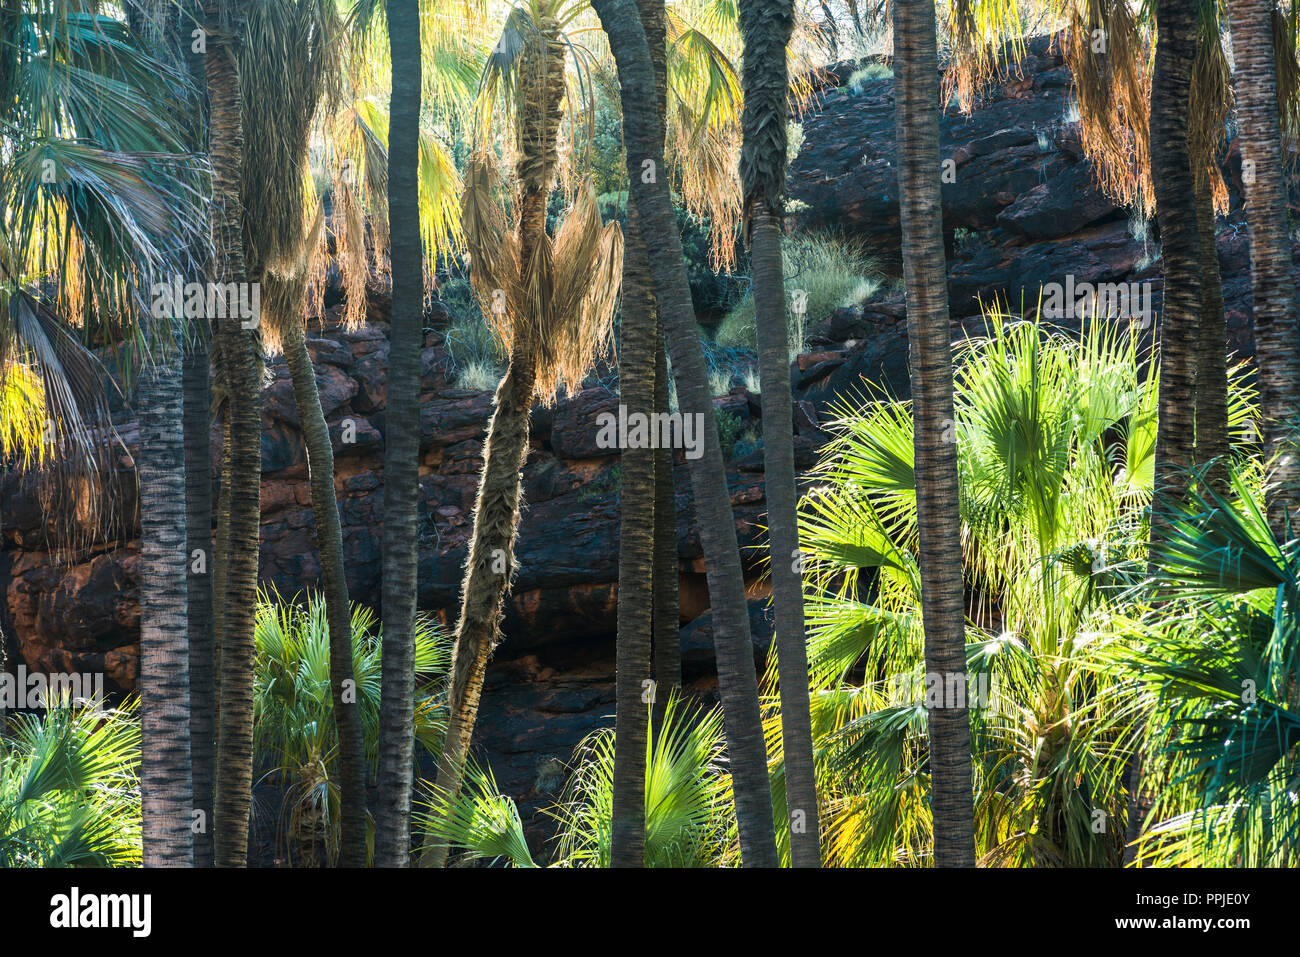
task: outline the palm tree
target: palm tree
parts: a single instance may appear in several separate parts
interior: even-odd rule
[[[744,586],[717,430],[705,427],[705,453],[690,465],[714,619],[719,688],[724,708],[728,748],[732,766],[742,858],[746,866],[778,866],[770,792]],[[664,128],[654,110],[655,78],[643,28],[631,0],[596,0],[593,6],[599,16],[618,67],[629,181],[644,235],[659,237],[665,248],[650,260],[656,300],[665,326],[682,413],[711,416],[712,410],[703,358],[700,352],[676,222],[665,178],[645,176],[643,170],[662,170]]]
[[[1192,63],[1196,55],[1196,9],[1178,0],[1163,0],[1157,4],[1158,36],[1151,96],[1150,150],[1164,271],[1164,302],[1160,328],[1160,396],[1151,530],[1153,542],[1162,536],[1163,514],[1169,502],[1181,499],[1188,471],[1195,461],[1195,402],[1192,398],[1196,380],[1196,325],[1201,309],[1200,231],[1188,147],[1188,115]]]
[[[19,454],[40,466],[52,451],[66,471],[93,473],[110,432],[103,389],[104,373],[64,324],[79,321],[85,334],[129,334],[155,352],[144,362],[140,384],[142,540],[141,624],[143,732],[150,744],[143,770],[145,864],[183,866],[192,863],[185,588],[185,517],[180,433],[179,317],[152,301],[151,283],[186,269],[202,233],[203,204],[195,202],[198,172],[182,146],[192,91],[184,75],[154,43],[90,3],[40,2],[6,10],[2,29],[7,68],[0,77],[0,133],[5,139],[6,166],[0,170],[0,209],[7,236],[0,244],[0,388],[5,452],[16,435]],[[65,482],[51,507],[92,516],[105,489],[101,479],[81,483],[82,502],[70,510]],[[13,411],[36,415],[35,447],[23,448],[33,436],[14,428]],[[112,315],[154,317],[114,329]],[[35,294],[42,284],[55,292],[48,300]],[[42,421],[54,426],[53,442],[45,437]]]
[[[280,340],[289,370],[307,456],[322,577],[331,632],[331,668],[334,697],[333,719],[338,726],[342,820],[340,866],[363,866],[366,859],[366,785],[363,737],[353,674],[348,595],[340,520],[334,489],[333,447],[320,402],[303,326],[304,298],[311,265],[323,234],[324,212],[318,211],[309,230],[303,227],[306,216],[303,181],[307,160],[308,137],[323,100],[334,96],[339,68],[340,25],[332,3],[319,0],[275,0],[259,7],[248,19],[245,44],[240,52],[243,111],[248,144],[244,154],[243,197],[245,208],[257,212],[245,218],[245,242],[250,274],[263,284],[263,326]],[[292,64],[283,59],[289,50],[294,51]]]
[[[419,189],[421,73],[421,21],[418,0],[387,0],[386,11],[392,73],[388,151],[388,215],[393,291],[386,415],[382,603],[384,620],[379,784],[375,846],[375,866],[404,867],[409,863],[411,790],[413,784],[414,672],[413,661],[418,569],[418,468],[420,427],[419,388],[423,339],[423,268],[419,217]]]
[[[1179,161],[1168,154],[1156,156],[1152,71],[1166,61],[1151,55],[1150,37],[1156,29],[1154,5],[1134,10],[1120,1],[1096,4],[1068,3],[1069,31],[1065,57],[1075,77],[1075,96],[1080,108],[1082,142],[1103,188],[1119,202],[1137,206],[1144,214],[1159,213],[1158,192],[1177,207],[1165,216],[1186,222],[1194,212],[1201,237],[1196,261],[1200,279],[1200,302],[1194,327],[1187,317],[1190,303],[1186,281],[1176,276],[1187,269],[1186,249],[1178,251],[1173,262],[1177,310],[1162,320],[1174,348],[1162,352],[1162,361],[1174,363],[1168,383],[1166,428],[1162,440],[1161,485],[1182,482],[1176,470],[1225,456],[1228,448],[1225,415],[1227,397],[1226,331],[1214,229],[1215,210],[1226,211],[1228,196],[1217,161],[1233,99],[1220,32],[1220,17],[1217,3],[1198,4],[1193,12],[1195,55],[1186,84],[1185,101],[1176,116],[1182,121],[1192,180],[1191,192],[1156,189],[1155,165]],[[1218,466],[1205,475],[1207,481],[1222,483],[1224,471]],[[1099,35],[1107,39],[1103,46],[1094,41]],[[1194,345],[1187,336],[1198,335]]]
[[[485,317],[510,358],[496,394],[496,410],[489,426],[464,583],[452,673],[449,726],[436,784],[439,800],[454,801],[458,795],[489,656],[500,639],[499,625],[504,599],[514,573],[513,547],[519,516],[522,465],[528,449],[529,414],[535,397],[549,402],[560,388],[577,389],[595,357],[605,351],[623,260],[622,234],[614,222],[603,226],[590,180],[575,183],[575,199],[552,237],[546,230],[546,204],[556,177],[560,126],[566,89],[566,45],[562,42],[561,7],[557,2],[529,12],[516,7],[484,74],[481,96],[487,99],[502,80],[510,88],[515,128],[515,228],[509,228],[506,212],[496,198],[494,160],[480,152],[472,159],[466,183],[462,217],[471,256],[473,284]],[[423,858],[428,865],[443,866],[447,845],[432,844]]]
[[[1250,236],[1253,318],[1263,420],[1263,444],[1271,466],[1271,487],[1268,497],[1269,524],[1280,541],[1290,537],[1288,516],[1300,497],[1300,456],[1295,448],[1300,402],[1300,342],[1297,338],[1294,279],[1286,212],[1286,192],[1281,142],[1278,78],[1274,55],[1273,3],[1268,0],[1229,0],[1237,117],[1242,156],[1245,199]]]
[[[642,759],[647,731],[646,689],[650,689],[649,704],[658,705],[660,690],[650,675],[658,676],[653,655],[665,656],[667,610],[659,607],[662,590],[655,577],[665,556],[662,539],[668,530],[657,514],[665,483],[671,488],[671,459],[666,477],[661,476],[662,454],[672,455],[668,449],[633,448],[622,451],[618,617],[616,655],[617,697],[611,823],[611,866],[636,868],[644,864],[645,822],[645,769]],[[621,297],[620,395],[629,414],[646,415],[655,410],[655,400],[660,391],[658,358],[663,348],[648,263],[648,252],[634,204],[629,206]],[[666,112],[666,33],[664,4],[655,0],[643,0],[637,6],[646,36],[656,36],[656,110]],[[671,638],[674,654],[678,650],[675,626]],[[656,628],[662,632],[656,647]],[[675,564],[675,529],[672,537]]]
[[[246,867],[252,778],[254,616],[256,603],[260,509],[260,467],[262,350],[260,330],[254,325],[246,329],[238,314],[219,319],[216,332],[227,400],[228,442],[225,449],[223,501],[228,550],[224,558],[224,588],[218,599],[222,608],[218,668],[220,678],[215,766],[214,851],[216,866]],[[214,280],[223,284],[246,282],[241,191],[243,132],[238,66],[238,46],[244,11],[238,0],[205,0],[206,76],[210,106],[209,144],[218,249]]]
[[[957,453],[955,438],[950,334],[940,200],[938,115],[939,89],[934,7],[925,0],[894,0],[894,29],[900,212],[915,432],[916,501],[925,645],[925,670],[946,683],[966,673]],[[970,722],[966,706],[931,708],[928,723],[936,866],[974,866],[974,848]]]
[[[752,254],[753,289],[763,415],[765,487],[769,527],[770,559],[769,569],[775,612],[781,703],[782,739],[792,866],[820,867],[819,825],[807,676],[807,661],[796,511],[797,497],[793,443],[793,421],[781,234],[784,202],[789,91],[786,51],[793,29],[794,9],[790,0],[750,1],[740,5],[740,19],[745,38],[743,144],[740,160]]]
[[[1125,769],[1138,735],[1141,699],[1125,692],[1128,676],[1107,674],[1107,657],[1127,645],[1132,605],[1125,590],[1145,577],[1159,379],[1135,335],[1118,326],[1095,323],[1079,338],[996,312],[987,315],[988,333],[961,342],[953,378],[966,595],[971,596],[966,647],[975,773],[976,854],[983,866],[1117,866],[1123,858],[1124,837]],[[861,400],[844,399],[829,427],[837,437],[821,452],[817,489],[802,502],[802,546],[806,553],[810,670],[827,861],[839,866],[927,866],[939,825],[926,726],[936,711],[923,701],[931,689],[923,642],[923,579],[917,556],[919,525],[914,417],[908,403],[873,390]]]

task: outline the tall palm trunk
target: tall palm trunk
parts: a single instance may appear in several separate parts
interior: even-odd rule
[[[740,166],[751,235],[753,288],[763,417],[765,488],[768,515],[771,581],[775,618],[785,782],[792,867],[819,867],[821,862],[801,576],[798,555],[797,495],[793,443],[793,410],[789,370],[789,341],[785,303],[781,224],[785,189],[789,85],[785,53],[793,30],[794,10],[791,0],[745,0],[740,7],[740,24],[744,39],[742,146]]]
[[[672,691],[681,687],[680,638],[678,595],[680,585],[676,541],[676,505],[673,479],[674,455],[671,448],[664,446],[654,451],[655,478],[652,586],[653,590],[653,664],[656,683],[656,717],[661,719]],[[655,109],[661,123],[667,126],[667,16],[664,0],[637,0],[636,5],[646,38],[655,79]],[[647,262],[638,267],[644,272],[641,283],[648,298],[655,335],[654,411],[665,414],[671,412],[666,347],[663,324],[654,295]],[[629,209],[629,234],[632,228],[632,205]],[[625,248],[625,267],[628,253],[630,242]]]
[[[1225,461],[1229,451],[1227,416],[1227,336],[1220,270],[1215,235],[1215,212],[1208,173],[1203,170],[1193,173],[1197,223],[1200,244],[1201,300],[1197,334],[1194,389],[1196,434],[1195,460],[1199,466],[1219,459],[1206,478],[1213,489],[1226,493],[1228,473]]]
[[[229,553],[225,576],[223,621],[218,668],[221,675],[217,737],[214,853],[217,866],[246,867],[252,778],[253,669],[260,512],[260,389],[262,369],[260,334],[255,325],[246,329],[237,312],[218,321],[225,380],[229,390]],[[240,184],[243,138],[237,65],[238,3],[204,0],[207,57],[205,65],[210,107],[209,148],[217,210],[218,258],[216,277],[220,283],[245,283]]]
[[[187,334],[182,372],[186,518],[188,567],[188,611],[191,761],[195,811],[200,815],[194,838],[194,862],[197,867],[213,866],[213,821],[215,688],[214,684],[213,515],[211,449],[211,390],[207,324],[201,322]]]
[[[449,724],[436,782],[436,793],[450,802],[458,794],[479,704],[487,661],[498,640],[504,593],[515,571],[513,549],[519,517],[520,473],[527,454],[534,379],[530,356],[515,354],[499,385],[485,446],[484,464],[475,507],[474,529],[462,591],[462,601],[453,666]],[[443,867],[449,849],[440,842],[429,845],[423,860],[425,866]]]
[[[319,398],[315,374],[301,322],[290,316],[280,334],[293,388],[307,454],[312,504],[323,579],[329,635],[330,678],[334,717],[339,741],[339,778],[341,813],[339,867],[364,867],[366,862],[366,773],[363,729],[352,658],[350,601],[344,565],[341,525],[334,483],[334,458],[331,438]]]
[[[1265,449],[1272,469],[1266,495],[1269,524],[1280,541],[1287,533],[1288,516],[1300,500],[1300,458],[1295,445],[1300,406],[1300,342],[1298,338],[1287,200],[1278,108],[1278,90],[1271,21],[1273,0],[1228,0],[1234,65],[1233,78],[1241,149],[1246,211],[1250,235],[1253,319]]]
[[[496,409],[489,429],[474,516],[474,528],[462,591],[462,603],[453,656],[449,725],[437,776],[436,792],[442,800],[453,801],[459,793],[478,708],[488,659],[499,641],[502,610],[515,570],[513,553],[521,498],[521,472],[528,449],[529,423],[537,369],[531,350],[518,341],[513,343],[508,369],[496,391]],[[562,28],[553,17],[542,16],[520,59],[516,113],[518,154],[514,167],[520,186],[519,215],[519,285],[529,287],[533,282],[533,262],[546,238],[547,204],[555,175],[559,129],[563,114],[566,48],[560,37]],[[421,861],[426,866],[443,867],[449,850],[443,842],[428,845]],[[538,296],[547,294],[540,284],[533,289]]]
[[[679,593],[680,581],[676,532],[676,499],[674,481],[674,454],[670,447],[664,446],[654,451],[655,486],[653,559],[653,664],[656,683],[656,717],[662,719],[663,709],[675,689],[680,690],[682,683],[680,648]],[[670,410],[668,371],[662,322],[656,306],[655,317],[656,358],[654,386],[654,408],[656,413],[668,414]]]
[[[141,449],[139,471],[141,526],[141,660],[143,853],[146,867],[188,867],[195,863],[191,813],[194,805],[190,761],[190,719],[187,611],[186,509],[183,432],[181,349],[178,319],[167,321],[167,341],[158,344],[156,356],[146,360],[139,384]]]
[[[643,235],[656,237],[660,252],[649,257],[656,299],[668,336],[670,355],[682,413],[703,416],[704,454],[689,463],[713,613],[719,692],[723,708],[743,863],[747,866],[778,866],[769,783],[743,577],[718,434],[712,424],[713,412],[668,184],[662,176],[643,176],[643,161],[650,160],[655,171],[663,170],[664,125],[654,110],[655,79],[644,32],[632,0],[595,0],[593,5],[608,36],[618,68],[630,189],[639,214]]]
[[[1158,36],[1151,96],[1151,154],[1164,272],[1163,312],[1160,324],[1160,381],[1151,536],[1153,545],[1163,538],[1170,508],[1185,496],[1188,470],[1195,462],[1196,354],[1197,323],[1202,309],[1200,267],[1202,251],[1195,192],[1187,147],[1187,113],[1196,40],[1196,8],[1184,0],[1159,0],[1157,6]]]
[[[611,861],[612,867],[640,867],[644,865],[647,702],[643,696],[650,677],[654,601],[655,449],[635,447],[621,450],[620,542],[616,653],[616,726],[612,790]],[[630,416],[649,416],[653,408],[656,355],[655,327],[646,247],[634,205],[629,207],[621,296],[620,401]]]
[[[951,676],[962,682],[966,673],[959,496],[956,448],[951,436],[954,413],[950,331],[938,171],[940,167],[938,110],[939,94],[934,5],[923,0],[894,0],[895,88],[900,208],[915,440],[915,475],[926,670],[948,687]],[[939,706],[928,710],[928,725],[935,864],[942,867],[974,866],[973,794],[968,708]]]
[[[385,438],[382,608],[383,616],[379,793],[376,819],[375,866],[402,867],[409,865],[410,813],[414,752],[414,636],[418,578],[418,479],[420,424],[419,402],[423,321],[422,249],[418,213],[418,182],[421,69],[420,17],[418,0],[387,0],[392,82],[390,108],[388,200],[393,288]]]
[[[654,537],[661,528],[655,514],[662,488],[657,472],[660,450],[647,448],[624,449],[621,458],[622,475],[617,642],[617,699],[611,833],[611,864],[615,867],[639,867],[644,865],[645,790],[647,719],[643,689],[654,688],[650,703],[659,704],[660,689],[650,682],[657,596],[655,577],[660,556]],[[645,242],[634,203],[629,205],[623,268],[621,306],[620,396],[629,414],[647,415],[652,412],[656,395],[657,357],[662,348]],[[661,0],[638,0],[638,13],[648,38],[655,37],[665,46],[664,8]],[[662,63],[656,62],[656,110],[665,110],[666,47]],[[665,703],[670,687],[662,690]]]

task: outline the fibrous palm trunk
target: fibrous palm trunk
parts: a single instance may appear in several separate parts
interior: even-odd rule
[[[1297,336],[1297,319],[1278,104],[1278,89],[1271,18],[1274,6],[1272,0],[1228,0],[1234,65],[1233,78],[1242,160],[1246,211],[1250,237],[1253,318],[1265,451],[1270,461],[1270,482],[1266,494],[1269,523],[1279,541],[1289,536],[1287,525],[1296,525],[1293,513],[1300,498],[1300,457],[1296,448],[1300,403],[1300,340]]]
[[[218,669],[221,676],[217,737],[214,853],[217,866],[246,867],[252,780],[253,668],[260,513],[260,389],[262,366],[260,335],[255,323],[246,324],[237,313],[219,320],[217,331],[228,394],[229,441],[226,448],[229,469],[228,552],[224,590]],[[238,5],[206,0],[204,7],[207,56],[205,65],[210,107],[209,152],[213,175],[218,241],[217,282],[245,283],[240,182],[243,140],[236,56]]]
[[[1201,303],[1197,334],[1194,389],[1196,433],[1196,463],[1202,466],[1218,459],[1207,475],[1208,485],[1222,493],[1227,491],[1226,457],[1230,451],[1227,417],[1227,394],[1228,388],[1226,326],[1220,270],[1215,235],[1215,215],[1209,175],[1203,170],[1194,174],[1196,213],[1200,245]]]
[[[154,357],[146,360],[139,385],[140,455],[139,472],[141,527],[141,660],[143,855],[147,867],[188,867],[194,864],[194,839],[192,831],[193,788],[191,774],[185,487],[180,322],[172,319]]]
[[[420,18],[418,0],[387,0],[392,84],[390,108],[388,200],[393,288],[385,438],[382,610],[383,616],[379,790],[376,819],[375,866],[404,867],[409,864],[410,813],[414,752],[414,638],[418,577],[418,480],[420,425],[419,393],[423,336],[423,269],[418,207],[419,123],[421,88]]]
[[[294,390],[308,462],[311,495],[324,589],[329,635],[330,679],[334,718],[339,742],[340,832],[339,867],[363,867],[366,862],[366,775],[363,727],[353,669],[350,603],[344,564],[341,525],[334,484],[334,459],[332,442],[320,401],[314,370],[301,323],[293,316],[282,328],[281,339]]]
[[[939,94],[934,5],[923,0],[894,0],[895,86],[902,248],[907,307],[910,371],[914,413],[916,498],[926,670],[947,686],[951,675],[961,681],[966,673],[958,472],[952,426],[955,421],[948,305],[940,197]],[[968,709],[964,707],[932,707],[928,713],[929,756],[936,867],[974,866],[973,790]]]
[[[198,816],[194,837],[194,864],[199,867],[213,866],[213,809],[215,728],[213,556],[213,524],[210,366],[207,323],[200,323],[187,334],[182,374],[187,547],[188,563],[188,612],[191,760],[195,810]]]
[[[1162,317],[1160,323],[1160,380],[1151,537],[1153,545],[1162,540],[1170,511],[1186,494],[1188,471],[1195,463],[1195,432],[1196,335],[1201,309],[1201,239],[1187,143],[1187,113],[1191,81],[1190,68],[1195,53],[1196,7],[1185,0],[1159,0],[1157,12],[1159,28],[1151,96],[1151,153],[1164,272]]]
[[[746,866],[778,866],[770,791],[743,577],[718,434],[712,424],[713,410],[684,267],[684,260],[667,182],[657,172],[663,169],[664,126],[654,110],[655,78],[643,28],[632,0],[596,0],[593,4],[608,38],[618,68],[629,179],[644,236],[655,236],[660,249],[649,257],[656,299],[667,334],[681,412],[703,417],[704,455],[689,461],[713,615],[718,676],[733,784],[742,860]],[[653,168],[655,176],[643,174]]]
[[[616,716],[611,829],[611,867],[642,867],[644,862],[647,706],[659,693],[650,679],[653,601],[655,478],[654,448],[623,448],[620,458],[621,471],[619,569],[616,652]],[[629,207],[621,296],[620,402],[630,416],[649,417],[653,406],[656,342],[647,254],[634,206]]]
[[[516,353],[498,387],[484,451],[484,465],[476,501],[474,529],[462,591],[462,601],[453,666],[449,724],[436,782],[436,794],[449,802],[458,794],[478,709],[488,657],[497,643],[505,591],[514,573],[513,545],[519,518],[520,474],[527,453],[534,380],[531,358]],[[423,862],[426,866],[443,867],[449,849],[441,842],[428,846]]]
[[[781,216],[784,198],[789,88],[785,51],[793,30],[794,10],[791,0],[745,0],[739,10],[744,43],[744,86],[743,141],[740,166],[751,234],[753,290],[763,417],[765,493],[768,515],[770,555],[769,573],[774,608],[786,798],[792,867],[819,867],[821,862],[801,576],[798,554],[797,492],[793,444],[793,410],[789,370],[789,341],[785,303]]]
[[[675,465],[673,450],[665,445],[654,451],[654,470],[655,478],[652,586],[653,592],[653,665],[656,683],[655,714],[660,721],[672,693],[681,686],[680,637],[678,594],[680,583],[676,539],[676,502],[673,475]],[[637,0],[637,9],[646,38],[655,79],[655,110],[661,124],[667,126],[667,16],[664,0]],[[640,265],[644,276],[641,281],[651,312],[655,335],[654,411],[665,414],[671,412],[666,345],[662,320],[654,296],[648,263]],[[629,234],[633,227],[632,204],[629,208]],[[643,252],[646,247],[643,239],[640,247]]]

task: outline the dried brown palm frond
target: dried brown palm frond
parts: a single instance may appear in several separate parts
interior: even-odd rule
[[[245,210],[244,240],[250,281],[259,281],[264,271],[291,272],[307,224],[302,179],[313,120],[322,101],[335,101],[340,94],[340,23],[333,0],[280,0],[249,5],[239,59],[245,144],[242,185]],[[300,304],[289,317],[264,307],[264,322],[273,336],[275,323],[300,320]]]
[[[530,344],[537,361],[538,398],[548,402],[558,387],[570,392],[580,389],[583,378],[596,360],[605,356],[609,348],[612,318],[620,285],[623,253],[622,234],[616,222],[602,224],[593,186],[588,182],[580,189],[551,243],[546,287],[539,288],[537,298],[544,302],[544,321],[537,340]]]
[[[1150,179],[1149,117],[1152,41],[1124,0],[1073,0],[1066,15],[1068,26],[1063,43],[1063,55],[1074,76],[1074,93],[1080,116],[1081,141],[1102,190],[1121,204],[1139,206],[1147,217],[1154,212],[1154,192]]]
[[[1292,141],[1300,140],[1300,61],[1296,58],[1300,52],[1300,5],[1293,3],[1285,12],[1279,4],[1272,9],[1273,42],[1278,94],[1283,135]],[[1294,151],[1286,151],[1288,157],[1294,156]]]
[[[1233,98],[1229,67],[1220,32],[1215,0],[1202,0],[1198,30],[1197,53],[1192,65],[1187,128],[1189,157],[1194,174],[1208,174],[1215,211],[1222,214],[1228,210],[1228,193],[1218,164],[1218,154],[1225,137],[1227,119],[1232,110]]]
[[[470,161],[462,203],[462,219],[471,260],[471,281],[486,320],[503,352],[529,356],[536,370],[536,394],[539,401],[551,402],[559,389],[576,390],[593,363],[608,353],[611,325],[621,278],[623,248],[621,231],[616,223],[602,224],[594,190],[589,181],[582,184],[553,237],[544,235],[536,244],[526,272],[520,259],[521,237],[519,229],[511,229],[491,158],[479,153]]]
[[[1021,59],[1024,52],[1022,21],[1016,0],[950,0],[946,12],[951,40],[951,62],[944,75],[941,93],[944,102],[955,96],[960,109],[967,114],[972,110],[979,95],[993,82],[1004,77],[1007,68]]]

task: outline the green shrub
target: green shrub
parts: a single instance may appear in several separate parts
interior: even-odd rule
[[[286,788],[280,815],[280,838],[291,862],[323,859],[334,862],[339,846],[338,746],[329,669],[329,633],[324,600],[312,594],[305,605],[281,599],[274,591],[259,599],[255,626],[254,701],[254,746],[258,762]],[[417,742],[431,754],[439,753],[446,720],[443,681],[450,662],[450,641],[431,621],[418,619],[414,640],[416,688],[415,733]],[[373,774],[378,768],[382,642],[380,624],[371,609],[354,604],[350,620],[356,693],[362,719],[367,760]]]
[[[732,456],[743,430],[743,420],[738,416],[715,407],[715,420],[717,425],[720,443],[724,460],[729,460]]]
[[[890,67],[882,63],[871,63],[866,66],[858,69],[849,77],[846,86],[854,95],[860,95],[864,84],[874,80],[893,78],[894,74]]]
[[[721,712],[716,707],[706,712],[684,705],[675,694],[668,700],[662,719],[652,712],[646,749],[644,862],[647,867],[718,867],[738,864],[737,832],[731,797],[731,780],[726,770]],[[586,737],[574,752],[574,770],[558,804],[546,811],[559,822],[558,867],[606,867],[610,866],[614,751],[614,729],[603,728]],[[421,782],[427,796],[415,818],[421,833],[427,828],[439,839],[462,851],[468,859],[498,860],[515,867],[534,867],[514,800],[500,793],[490,772],[471,765],[467,770],[465,785],[450,815],[430,813],[435,805],[428,782]]]
[[[118,709],[51,707],[43,715],[21,714],[11,717],[7,736],[0,736],[0,867],[85,867],[140,866],[142,856],[141,801],[137,774],[141,758],[141,730],[137,701],[132,699]]]
[[[867,255],[859,242],[828,233],[808,233],[785,237],[783,249],[788,328],[791,358],[803,351],[807,327],[824,319],[836,308],[855,305],[872,294],[879,287],[879,273],[875,261]],[[755,349],[754,308],[752,293],[747,295],[724,319],[717,329],[714,337],[717,345]],[[802,301],[803,312],[795,311],[795,301]]]

